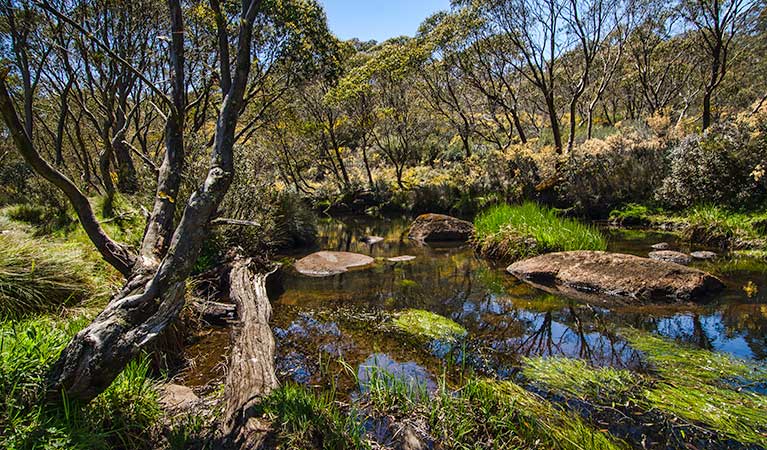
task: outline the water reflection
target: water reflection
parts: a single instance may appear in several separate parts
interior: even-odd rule
[[[398,373],[425,371],[437,376],[445,363],[467,365],[480,372],[503,378],[513,376],[523,357],[561,355],[585,359],[596,365],[606,365],[642,370],[642,357],[618,336],[620,327],[631,326],[656,332],[702,348],[724,351],[739,357],[761,360],[767,358],[767,304],[764,271],[767,265],[750,261],[746,264],[725,260],[697,264],[724,277],[727,288],[715,302],[704,305],[663,305],[595,307],[539,291],[516,280],[499,267],[476,257],[469,246],[428,247],[415,245],[406,238],[409,220],[402,218],[375,220],[364,218],[348,218],[340,220],[327,220],[320,224],[319,249],[358,252],[378,258],[375,267],[321,279],[305,277],[289,271],[285,278],[285,291],[274,303],[274,319],[281,376],[302,382],[325,383],[321,360],[341,359],[353,367],[364,367],[374,355],[379,364]],[[424,347],[404,339],[386,326],[393,314],[405,308],[424,309],[452,319],[469,331],[466,341],[452,346],[433,345]],[[679,249],[688,250],[670,234],[614,233],[610,234],[611,250],[646,255],[651,244],[664,241]],[[749,299],[741,288],[750,279],[759,286],[759,296]],[[413,254],[414,261],[392,263],[384,258]],[[365,236],[382,236],[384,240],[373,245],[364,241]]]

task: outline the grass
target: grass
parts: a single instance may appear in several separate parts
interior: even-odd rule
[[[104,296],[108,292],[105,288],[106,282],[99,275],[96,264],[89,261],[78,245],[56,242],[49,240],[27,238],[24,234],[6,233],[0,235],[0,319],[20,318],[35,313],[56,311],[62,308],[82,303]]]
[[[8,321],[0,323],[0,447],[17,449],[38,448],[94,449],[119,448],[152,448],[150,434],[161,415],[156,384],[148,377],[149,359],[144,357],[130,363],[107,390],[87,405],[76,404],[64,398],[59,406],[46,404],[42,397],[45,372],[72,336],[89,322],[85,316],[67,320],[42,317],[20,321]]]
[[[408,309],[398,315],[393,321],[394,326],[400,331],[420,339],[427,340],[438,340],[448,342],[455,342],[466,335],[467,331],[463,327],[449,319],[429,311],[413,309]]]
[[[565,358],[534,358],[525,360],[524,376],[535,386],[566,399],[578,399],[591,405],[612,411],[619,407],[624,417],[647,414],[651,421],[665,423],[659,429],[674,433],[683,428],[696,433],[705,432],[701,435],[705,440],[717,435],[722,443],[730,439],[746,444],[767,446],[767,396],[744,389],[746,385],[767,381],[765,369],[718,353],[678,345],[671,341],[638,330],[628,329],[621,332],[635,349],[642,351],[655,370],[653,374],[641,375],[624,370],[609,368],[593,368],[583,361]],[[654,411],[662,412],[661,418],[649,414]],[[658,426],[658,423],[648,423],[648,427]],[[704,437],[707,431],[715,434]]]
[[[606,238],[595,227],[587,225],[573,219],[560,217],[552,209],[530,202],[519,205],[498,205],[482,212],[474,220],[475,230],[474,243],[481,253],[491,257],[507,260],[515,260],[543,253],[557,251],[590,250],[605,250],[607,246]]]
[[[365,430],[359,417],[355,413],[344,414],[338,407],[331,392],[315,393],[305,387],[289,383],[272,392],[257,408],[257,413],[273,423],[278,435],[279,448],[292,449],[317,448],[325,449],[348,448],[363,449],[371,447],[365,438]]]

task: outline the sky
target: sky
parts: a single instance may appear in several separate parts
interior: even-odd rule
[[[338,38],[345,40],[356,37],[363,41],[374,39],[381,42],[389,38],[403,35],[412,36],[417,32],[418,27],[423,20],[437,11],[449,9],[450,0],[319,0],[326,12],[330,29],[335,33]]]

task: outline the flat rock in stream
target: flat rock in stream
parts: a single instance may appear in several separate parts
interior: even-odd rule
[[[403,262],[408,262],[416,259],[416,257],[411,255],[401,255],[403,256],[391,257],[387,258],[387,261],[396,263]]]
[[[361,243],[362,242],[372,246],[373,245],[377,244],[384,241],[384,238],[379,236],[365,236],[360,239]]]
[[[544,287],[553,286],[560,292],[578,297],[584,295],[602,297],[617,297],[626,301],[683,301],[700,299],[708,294],[720,291],[725,286],[719,279],[705,272],[677,264],[624,254],[595,251],[574,251],[547,254],[517,262],[508,267],[507,271],[516,277],[535,285]]]
[[[418,216],[412,224],[408,235],[410,239],[422,242],[444,242],[457,241],[461,242],[466,241],[471,237],[474,229],[473,225],[469,222],[446,215],[429,213]]]
[[[690,256],[680,252],[668,250],[663,250],[659,251],[654,251],[649,253],[648,256],[650,259],[669,262],[684,265],[689,265],[692,259]]]
[[[360,254],[348,252],[321,251],[309,255],[297,261],[294,266],[297,271],[304,275],[314,277],[322,277],[331,276],[343,273],[353,268],[359,268],[371,265],[376,261],[372,257]]]

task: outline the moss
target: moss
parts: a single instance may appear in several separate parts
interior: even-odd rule
[[[400,331],[420,339],[431,340],[438,340],[450,342],[454,342],[468,334],[466,330],[458,324],[449,319],[434,313],[422,310],[410,309],[403,312],[393,320],[393,324]]]

